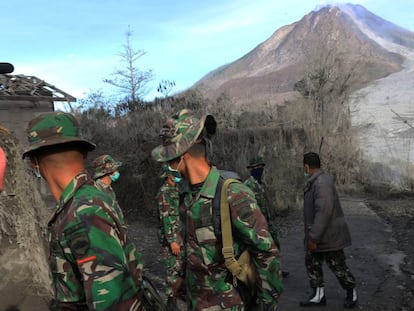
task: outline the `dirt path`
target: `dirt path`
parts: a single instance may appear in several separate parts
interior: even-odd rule
[[[414,237],[414,211],[412,199],[400,200],[367,200],[351,198],[341,198],[353,240],[353,245],[345,250],[348,265],[356,277],[359,300],[359,305],[355,310],[414,311],[414,265],[413,261],[414,249],[413,241]],[[276,221],[281,230],[282,259],[283,269],[289,271],[290,275],[285,279],[285,291],[280,300],[278,311],[288,311],[305,310],[299,306],[299,301],[306,298],[310,293],[304,265],[302,215],[300,210],[292,211],[285,217],[279,217]],[[153,282],[163,296],[163,286],[164,274],[157,237],[157,226],[155,222],[146,221],[131,222],[128,231],[140,251],[144,255],[145,267],[144,272]],[[345,293],[329,269],[325,269],[325,289],[327,297],[327,306],[320,308],[310,308],[314,311],[324,310],[329,311],[343,310],[343,301]],[[20,304],[13,303],[23,311],[42,311],[46,309],[44,298],[31,296],[20,299]],[[13,292],[0,298],[0,311],[4,311],[12,302],[8,299],[20,292],[17,287]],[[186,310],[184,302],[179,302],[180,310]]]
[[[348,222],[353,240],[353,245],[345,250],[348,265],[357,280],[357,287],[359,299],[358,310],[405,310],[400,306],[401,286],[405,278],[399,267],[404,258],[404,253],[398,250],[398,245],[393,236],[391,227],[382,220],[361,200],[356,199],[342,198],[341,202]],[[302,231],[294,230],[281,239],[282,247],[282,261],[284,265],[284,269],[290,271],[290,275],[285,279],[285,291],[280,301],[279,311],[287,311],[304,310],[298,305],[299,301],[306,298],[310,293],[304,265],[303,236]],[[344,291],[330,270],[324,267],[325,283],[325,288],[327,299],[327,307],[313,308],[311,310],[327,310],[331,311],[343,310]]]
[[[407,294],[407,274],[400,271],[400,265],[405,261],[405,255],[399,248],[391,223],[386,222],[370,209],[363,199],[341,198],[342,205],[348,222],[353,240],[353,245],[345,250],[348,265],[356,277],[359,300],[357,310],[396,310],[403,311],[414,310],[409,306],[404,306],[402,296]],[[304,265],[302,216],[300,211],[297,211],[277,220],[281,229],[282,256],[283,270],[289,270],[290,274],[285,280],[285,291],[280,299],[279,311],[288,311],[305,310],[299,306],[299,301],[306,298],[310,293]],[[156,229],[147,224],[135,223],[129,226],[144,257],[146,265],[145,273],[153,278],[157,287],[162,291],[163,273],[158,249],[154,249],[153,243],[157,243],[156,236]],[[330,311],[343,310],[343,302],[345,294],[332,273],[325,266],[325,289],[327,297],[327,306],[319,308],[310,308],[315,311],[321,310]],[[181,310],[185,310],[185,305],[181,304]],[[140,238],[141,232],[145,232],[144,236]]]

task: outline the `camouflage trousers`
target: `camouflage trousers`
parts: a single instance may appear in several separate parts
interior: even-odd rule
[[[172,253],[170,247],[167,245],[161,247],[161,254],[163,258],[163,262],[165,269],[166,275],[165,292],[167,297],[172,295],[172,289],[177,280],[181,276],[180,274],[182,270],[182,260],[181,255],[177,256]]]
[[[337,250],[339,251],[319,252],[314,252],[306,251],[305,262],[308,278],[310,282],[310,286],[313,288],[320,287],[324,287],[323,273],[322,266],[325,261],[329,268],[335,275],[343,288],[346,289],[355,288],[355,279],[353,275],[348,268],[346,264],[346,260],[345,255],[343,250]]]

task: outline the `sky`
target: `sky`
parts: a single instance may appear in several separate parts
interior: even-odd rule
[[[111,78],[114,71],[122,67],[119,55],[126,41],[126,32],[130,29],[132,33],[131,42],[133,49],[146,52],[134,65],[143,70],[152,70],[154,74],[153,79],[148,86],[147,101],[162,94],[155,92],[160,80],[175,81],[174,93],[190,87],[206,74],[222,65],[232,62],[243,56],[268,38],[280,27],[299,21],[303,16],[324,5],[349,2],[362,5],[371,12],[406,29],[414,31],[414,0],[357,0],[353,1],[283,0],[209,0],[205,1],[183,0],[53,0],[0,0],[3,13],[0,22],[2,33],[0,44],[0,62],[11,62],[15,68],[14,74],[33,75],[80,99],[95,90],[101,90],[105,93],[116,91],[102,80],[106,78]]]

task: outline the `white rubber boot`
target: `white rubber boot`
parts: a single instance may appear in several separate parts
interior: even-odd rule
[[[315,306],[322,306],[326,305],[326,299],[324,291],[324,287],[316,287],[318,288],[314,288],[313,291],[312,295],[306,301],[302,301],[300,302],[300,306],[304,307]]]

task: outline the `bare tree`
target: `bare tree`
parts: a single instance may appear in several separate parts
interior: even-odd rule
[[[133,47],[131,42],[132,32],[129,27],[126,33],[126,43],[122,45],[123,49],[118,55],[121,59],[123,66],[112,73],[112,79],[103,79],[104,82],[116,87],[120,90],[120,92],[126,96],[125,100],[128,110],[132,111],[136,109],[142,101],[143,96],[147,93],[146,85],[153,78],[153,74],[152,70],[142,70],[137,67],[137,63],[140,58],[146,54],[146,52],[142,50],[135,50]]]
[[[158,92],[164,95],[165,98],[167,98],[172,90],[175,86],[176,85],[174,81],[168,80],[162,80],[159,84],[157,89],[157,93]]]
[[[302,50],[306,60],[304,78],[295,84],[295,89],[300,92],[302,96],[312,104],[312,118],[318,133],[318,140],[319,142],[326,133],[338,132],[345,127],[349,127],[350,123],[342,121],[350,121],[349,98],[357,82],[357,78],[358,74],[356,70],[359,66],[360,58],[354,54],[351,58],[349,54],[331,34],[323,34],[317,33],[313,39],[315,43],[311,47],[303,45]]]
[[[310,144],[307,148],[320,153],[327,159],[345,182],[351,178],[349,172],[356,162],[358,153],[358,149],[351,123],[350,96],[354,90],[358,80],[357,70],[361,67],[361,56],[355,55],[350,55],[346,48],[331,34],[323,34],[317,33],[313,39],[315,43],[311,47],[307,46],[301,47],[306,60],[304,78],[295,84],[295,89],[303,96],[304,106],[307,112],[307,118],[303,120]]]
[[[99,108],[100,109],[108,109],[112,108],[113,105],[112,105],[110,100],[105,96],[102,90],[103,89],[98,89],[94,90],[90,90],[90,92],[86,93],[84,97],[80,99],[79,100],[79,106],[77,110],[77,111],[72,110],[70,111],[75,113],[78,112],[82,110],[94,108],[95,109]]]

